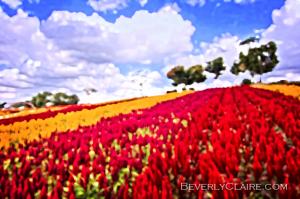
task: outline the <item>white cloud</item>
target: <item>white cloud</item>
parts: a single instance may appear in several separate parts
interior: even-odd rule
[[[189,4],[191,6],[199,6],[201,7],[205,5],[206,4],[207,0],[185,0],[185,3]],[[254,3],[258,0],[224,0],[225,4],[226,3],[232,2],[238,4],[243,4]],[[216,5],[218,8],[221,5],[219,1]],[[208,0],[208,1],[213,2],[215,1],[213,0]]]
[[[218,57],[223,57],[225,65],[231,66],[233,63],[238,57],[239,52],[243,50],[243,51],[247,50],[247,47],[240,46],[239,44],[240,40],[239,37],[230,35],[231,34],[224,34],[219,37],[215,37],[214,40],[210,43],[204,42],[200,43],[200,49],[197,51],[201,51],[199,53],[195,54],[188,54],[184,56],[180,56],[173,60],[168,60],[167,62],[168,66],[164,71],[168,69],[173,65],[183,65],[187,67],[198,64],[206,65],[206,62],[210,61]]]
[[[138,0],[141,6],[144,7],[148,2],[148,0]]]
[[[123,75],[118,72],[112,75],[106,75],[101,78],[96,79],[96,78],[85,76],[72,79],[65,84],[70,84],[79,91],[83,91],[80,89],[89,88],[95,88],[100,92],[88,94],[84,92],[79,92],[79,97],[82,103],[93,103],[112,100],[116,100],[120,99],[137,97],[142,96],[163,94],[167,90],[163,87],[159,86],[163,78],[159,72],[155,71],[146,70],[142,70],[134,71],[129,72],[127,75]]]
[[[235,3],[239,4],[252,3],[253,3],[257,0],[234,0]]]
[[[238,4],[242,4],[253,3],[257,1],[258,0],[224,0],[224,2],[233,2]]]
[[[240,46],[240,38],[227,33],[215,38],[211,43],[206,43],[202,42],[200,45],[199,53],[195,54],[190,54],[183,56],[178,57],[173,60],[168,60],[166,63],[167,67],[163,68],[163,73],[166,74],[166,72],[176,65],[182,65],[188,67],[198,64],[205,66],[207,62],[219,57],[223,57],[226,70],[221,73],[223,73],[218,79],[214,79],[215,75],[205,72],[207,79],[205,82],[198,84],[194,84],[190,86],[196,89],[201,90],[208,88],[217,87],[225,87],[240,84],[243,79],[251,77],[249,73],[244,73],[237,76],[233,75],[230,71],[232,64],[233,66],[234,61],[238,59],[239,52],[247,52],[248,48],[247,46]],[[257,80],[256,76],[253,80]]]
[[[300,69],[299,65],[300,61],[300,28],[300,12],[299,14],[300,6],[300,0],[287,0],[282,8],[278,10],[274,10],[272,14],[273,24],[265,30],[262,34],[262,41],[267,41],[274,40],[278,45],[278,54],[280,62],[278,66],[273,72],[267,75],[266,77],[280,79],[278,78],[287,79],[291,79],[295,80],[300,79]],[[294,74],[292,76],[287,74]]]
[[[276,75],[276,70],[274,75],[274,71],[270,76],[265,78],[266,80],[266,82],[276,82],[282,80],[295,81],[299,81],[300,77],[300,73],[299,72],[295,73],[288,72],[288,73],[282,71]]]
[[[107,21],[96,13],[89,16],[82,13],[72,13],[65,11],[55,11],[49,18],[42,22],[35,17],[30,17],[20,9],[16,16],[10,17],[0,10],[0,62],[1,66],[0,73],[0,90],[1,100],[13,101],[25,99],[35,93],[46,90],[55,91],[62,90],[78,94],[83,102],[93,102],[104,101],[136,96],[162,93],[168,88],[165,84],[163,79],[166,71],[172,66],[179,64],[190,66],[196,64],[203,64],[219,56],[224,57],[225,63],[228,67],[222,76],[218,80],[214,80],[212,74],[208,74],[209,79],[205,83],[192,86],[200,89],[238,84],[242,79],[251,77],[248,73],[242,74],[237,77],[231,74],[229,70],[240,51],[245,51],[247,47],[239,47],[240,37],[228,34],[224,34],[209,43],[201,43],[198,52],[191,43],[191,37],[195,30],[191,22],[183,19],[179,13],[180,9],[176,3],[165,6],[157,12],[138,11],[130,18],[121,16],[113,23]],[[300,17],[297,11],[300,10],[300,1],[287,0],[282,8],[273,12],[273,24],[265,30],[257,30],[262,36],[262,42],[274,40],[278,43],[280,63],[273,72],[263,76],[265,81],[272,81],[282,79],[299,80],[299,66],[300,60],[299,35]],[[135,72],[123,73],[117,67],[122,64],[131,65],[153,65],[160,66],[163,62],[168,66],[161,71],[155,71],[148,69],[137,70],[137,67],[132,67]],[[86,88],[95,88],[99,92],[88,95],[82,91]]]
[[[28,15],[21,10],[18,10],[18,14],[13,17],[8,17],[5,13],[0,11],[0,24],[1,28],[0,35],[0,62],[5,63],[12,67],[19,66],[23,64],[30,58],[33,60],[37,60],[41,59],[41,56],[44,56],[45,51],[48,51],[48,43],[46,39],[39,29],[39,20],[34,17],[28,17]]]
[[[171,12],[175,14],[179,13],[181,10],[181,9],[178,5],[177,3],[169,3],[167,4],[160,9],[161,12]]]
[[[0,0],[1,1],[7,5],[12,9],[16,9],[20,7],[23,3],[23,0]],[[29,3],[38,3],[41,1],[39,0],[28,0]]]
[[[28,2],[32,4],[33,3],[38,3],[36,4],[40,3],[40,0],[28,0]]]
[[[19,7],[21,4],[22,6],[22,0],[0,0],[4,3],[7,4],[10,8],[15,9]]]
[[[206,1],[207,0],[186,0],[186,3],[192,6],[200,6],[200,7],[205,5]]]
[[[120,10],[128,7],[128,4],[134,0],[88,0],[87,4],[93,8],[96,11],[104,12],[111,11],[114,13],[117,13],[119,9]],[[141,7],[144,7],[148,2],[148,0],[135,0],[136,2],[140,4]]]
[[[129,6],[127,5],[133,1],[133,0],[88,0],[88,5],[89,5],[96,11],[105,12],[110,11],[114,11],[112,12],[117,13],[119,9],[120,10],[125,8]],[[205,5],[207,1],[215,2],[214,1],[216,0],[186,0],[182,1],[189,5],[194,7],[195,6],[199,6],[201,7]],[[244,4],[253,3],[257,1],[258,0],[224,0],[224,2],[231,2],[239,4]],[[134,0],[136,1],[143,7],[148,3],[148,0]],[[220,2],[216,3],[217,7],[220,6]],[[168,3],[168,4],[172,4],[172,3]],[[175,3],[173,3],[173,4],[177,4]]]
[[[148,63],[159,62],[167,56],[184,52],[191,51],[193,47],[191,41],[191,37],[195,30],[190,21],[185,20],[176,12],[170,12],[164,9],[158,12],[150,13],[144,10],[138,11],[130,18],[122,16],[117,19],[115,23],[106,22],[100,15],[96,14],[89,16],[82,13],[72,13],[65,11],[55,11],[46,21],[42,23],[42,30],[45,35],[53,41],[53,43],[70,55],[75,59],[81,60],[82,59],[97,63],[109,62],[120,63],[136,62],[143,63]]]
[[[88,0],[88,5],[90,5],[94,10],[104,12],[111,10],[115,11],[127,7],[127,5],[129,1],[127,0]]]
[[[64,90],[71,93],[75,93],[82,97],[83,102],[90,100],[99,101],[144,95],[156,94],[164,92],[162,77],[159,72],[143,68],[138,72],[122,74],[116,64],[120,63],[130,64],[139,63],[148,64],[162,61],[166,57],[193,50],[190,38],[194,31],[192,24],[188,21],[183,20],[180,14],[164,10],[154,13],[150,13],[146,11],[138,11],[131,18],[121,17],[117,19],[115,23],[108,22],[96,14],[87,17],[84,13],[55,12],[45,21],[41,23],[36,17],[31,17],[19,9],[17,15],[10,17],[0,10],[0,24],[1,28],[0,37],[0,64],[5,68],[0,70],[0,93],[2,100],[12,101],[25,100],[32,95],[45,90],[52,91]],[[88,96],[83,90],[87,88],[94,88],[99,91]],[[162,33],[157,33],[158,28]]]
[[[300,61],[300,28],[300,13],[298,12],[300,9],[300,1],[287,0],[282,8],[278,10],[274,10],[272,15],[273,23],[265,30],[256,30],[255,33],[261,34],[261,40],[260,44],[275,40],[278,46],[278,52],[277,52],[280,62],[272,72],[263,75],[263,81],[269,82],[278,81],[284,79],[291,81],[300,81],[300,69],[299,65]],[[188,54],[184,56],[180,56],[173,60],[166,60],[167,67],[163,69],[164,74],[175,65],[183,65],[188,67],[197,64],[201,64],[205,65],[205,63],[219,56],[223,57],[226,65],[228,66],[223,75],[219,77],[221,82],[225,85],[232,84],[238,84],[245,78],[250,78],[251,76],[247,72],[236,77],[230,73],[230,68],[234,62],[238,57],[239,52],[246,52],[248,47],[246,46],[239,46],[240,40],[237,36],[232,36],[228,34],[225,34],[220,37],[216,37],[211,43],[201,43],[199,53],[195,54]],[[218,85],[215,80],[209,80],[199,86],[195,86],[199,88],[205,88]],[[254,81],[258,81],[258,77],[254,77]],[[258,44],[252,44],[252,46],[260,45]],[[209,79],[213,77],[208,74]]]

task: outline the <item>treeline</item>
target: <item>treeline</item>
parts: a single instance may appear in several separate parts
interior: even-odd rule
[[[275,42],[271,41],[266,44],[261,45],[257,47],[250,48],[250,44],[250,43],[259,41],[256,37],[251,37],[241,42],[240,41],[240,45],[249,45],[249,48],[247,53],[240,52],[238,61],[236,60],[230,70],[232,74],[237,75],[244,72],[248,71],[253,78],[256,74],[260,76],[260,83],[261,81],[261,76],[266,73],[271,72],[279,62],[276,54],[277,46]],[[207,78],[203,71],[215,74],[215,79],[222,75],[222,71],[224,71],[228,67],[224,65],[224,61],[222,57],[217,57],[215,60],[209,61],[205,67],[202,65],[196,65],[186,68],[183,66],[176,66],[167,73],[167,77],[173,81],[172,85],[176,86],[180,84],[189,85],[196,83],[204,82]],[[251,79],[246,79],[241,83],[246,84],[251,84]]]
[[[36,107],[52,106],[63,105],[77,104],[79,101],[79,99],[77,95],[69,95],[65,93],[61,92],[56,93],[54,94],[50,92],[41,92],[43,93],[38,93],[36,96],[32,97],[31,103]]]
[[[42,107],[51,106],[66,105],[77,104],[79,101],[79,97],[76,95],[69,95],[65,93],[61,92],[54,93],[48,92],[41,92],[31,98],[33,99],[23,102],[16,102],[10,105],[10,108],[14,108],[27,107],[34,108],[34,107],[38,108]],[[7,103],[3,102],[4,103],[0,103],[0,108],[4,108]]]

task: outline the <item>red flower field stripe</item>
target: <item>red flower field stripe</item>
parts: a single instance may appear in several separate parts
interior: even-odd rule
[[[300,121],[299,112],[300,102],[284,95],[248,87],[223,88],[211,89],[191,94],[172,100],[160,103],[154,107],[110,118],[104,118],[95,125],[81,128],[71,132],[61,133],[55,133],[49,138],[44,139],[14,146],[0,152],[0,198],[6,197],[13,198],[58,198],[62,197],[69,198],[166,198],[246,198],[250,197],[259,198],[283,198],[292,199],[300,197],[300,138],[299,127]],[[263,191],[247,190],[180,190],[181,183],[200,184],[218,184],[222,183],[251,184],[287,184],[287,190],[267,190]]]

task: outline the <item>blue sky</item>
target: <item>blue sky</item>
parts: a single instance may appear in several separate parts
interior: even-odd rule
[[[37,2],[24,1],[20,7],[31,15],[37,17],[41,20],[46,20],[54,10],[66,10],[72,12],[82,12],[90,15],[94,12],[96,12],[110,22],[114,22],[118,17],[122,15],[130,17],[137,11],[141,9],[147,10],[151,12],[156,12],[164,6],[168,4],[176,3],[180,7],[181,11],[180,13],[184,19],[190,20],[196,28],[196,32],[193,36],[193,40],[195,43],[201,41],[211,41],[214,37],[226,32],[243,37],[247,37],[248,35],[252,35],[254,30],[259,29],[267,28],[272,22],[271,14],[274,9],[278,9],[283,6],[285,0],[277,0],[273,1],[263,0],[258,0],[253,3],[249,2],[241,3],[229,2],[227,3],[222,0],[207,1],[203,6],[198,5],[193,6],[184,0],[179,1],[163,0],[150,0],[143,6],[137,1],[127,1],[127,6],[121,9],[116,9],[117,12],[111,9],[104,12],[95,10],[89,5],[88,5],[86,0],[40,0],[38,4]],[[13,9],[8,5],[0,1],[0,4],[4,11],[11,16],[16,14],[16,9]]]
[[[264,81],[273,81],[281,79],[295,80],[299,79],[299,31],[296,27],[300,24],[299,14],[300,0],[179,0],[175,1],[149,0],[12,0],[0,0],[0,66],[0,101],[7,101],[24,100],[36,93],[45,90],[54,91],[62,91],[79,94],[83,102],[95,102],[144,95],[158,94],[170,89],[170,81],[165,78],[165,72],[173,66],[179,64],[187,66],[195,64],[203,64],[214,57],[223,56],[226,64],[230,66],[237,57],[238,53],[245,50],[237,44],[243,39],[249,36],[260,35],[262,43],[272,40],[278,42],[280,63],[276,70],[264,77]],[[236,77],[231,74],[227,70],[219,80],[209,79],[206,83],[193,86],[200,89],[219,86],[228,86],[239,83],[247,74]],[[84,88],[95,88],[99,91],[88,96],[84,92]]]

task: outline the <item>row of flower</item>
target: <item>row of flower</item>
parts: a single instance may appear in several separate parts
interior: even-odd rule
[[[0,109],[0,120],[2,120],[8,118],[15,118],[27,115],[40,113],[48,111],[50,108],[53,112],[54,110],[58,110],[64,107],[62,106],[54,106],[50,107],[34,108],[4,108]]]
[[[103,118],[97,124],[62,133],[53,133],[50,138],[46,138],[12,146],[0,152],[0,198],[138,198],[292,198],[300,198],[300,102],[294,98],[264,90],[247,87],[235,87],[224,89],[211,89],[187,95],[177,99],[161,103],[151,108],[133,112],[129,114],[122,114],[112,118]],[[287,184],[287,189],[273,190],[212,190],[194,189],[189,191],[181,189],[182,183],[197,184],[221,184],[226,183],[249,184]]]
[[[39,109],[34,110],[32,107],[30,110],[25,110],[23,114],[17,115],[18,116],[9,117],[10,115],[7,116],[0,120],[0,125],[6,125],[11,124],[17,122],[28,121],[34,119],[45,119],[50,117],[54,117],[60,113],[64,114],[70,112],[74,112],[84,110],[84,109],[89,110],[94,109],[98,107],[103,106],[125,102],[133,100],[135,100],[138,98],[131,98],[133,99],[128,99],[119,101],[115,101],[98,104],[82,104],[55,106],[47,108],[39,108],[43,110],[39,111]]]
[[[89,126],[97,123],[102,117],[111,117],[123,113],[128,113],[135,109],[147,108],[153,106],[159,102],[175,98],[190,93],[188,92],[184,92],[182,93],[172,93],[165,95],[143,98],[132,99],[92,105],[70,105],[57,110],[49,110],[45,112],[4,119],[0,119],[0,147],[7,147],[11,143],[22,143],[26,139],[30,140],[37,139],[40,137],[49,137],[52,132],[64,132],[68,130],[74,130],[81,126]]]
[[[286,95],[292,96],[298,98],[300,101],[300,86],[294,85],[275,84],[252,84],[254,85],[250,85],[255,88],[259,88],[273,91],[282,93]]]

